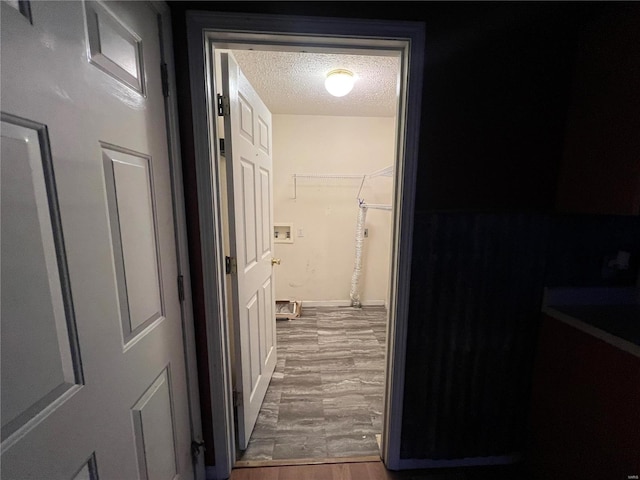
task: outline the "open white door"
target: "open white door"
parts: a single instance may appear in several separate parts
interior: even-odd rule
[[[1,2],[2,71],[1,236],[1,301],[2,479],[193,479],[183,336],[178,289],[170,172],[161,75],[161,54],[157,13],[148,2]]]
[[[231,54],[223,53],[221,57],[222,85],[223,95],[230,106],[225,115],[225,149],[227,161],[230,227],[230,244],[231,256],[236,259],[237,269],[231,276],[232,302],[236,353],[235,370],[237,386],[238,404],[237,408],[239,449],[246,449],[261,406],[276,365],[276,339],[275,298],[273,275],[273,226],[271,136],[271,114],[241,71]]]

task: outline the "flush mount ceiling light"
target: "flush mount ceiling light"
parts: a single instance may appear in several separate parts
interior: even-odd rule
[[[329,72],[327,75],[325,82],[325,87],[330,94],[337,97],[341,97],[346,95],[352,90],[355,80],[355,76],[351,71],[344,69],[337,69]]]

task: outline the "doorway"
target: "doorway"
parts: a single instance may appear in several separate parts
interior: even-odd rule
[[[272,229],[266,234],[273,244],[257,249],[274,257],[273,284],[276,302],[277,362],[263,399],[258,383],[255,390],[243,383],[243,332],[233,326],[244,320],[234,307],[235,278],[227,277],[229,330],[234,338],[231,359],[234,391],[242,392],[242,404],[236,406],[237,466],[308,461],[346,461],[354,459],[380,459],[391,248],[392,203],[395,166],[400,58],[399,52],[379,52],[375,55],[363,55],[269,50],[216,48],[215,52],[216,96],[225,94],[225,81],[221,55],[238,68],[239,84],[248,83],[272,113],[258,122],[256,132],[262,126],[272,127],[263,153],[271,151],[272,171],[268,205],[259,203],[266,194],[261,189],[248,200],[258,204],[257,210],[273,205]],[[230,107],[227,115],[248,115],[245,126],[239,125],[239,136],[234,140],[226,121],[219,122],[218,137],[224,139],[225,151],[220,150],[221,196],[225,256],[237,261],[237,276],[253,266],[243,258],[246,239],[233,252],[233,232],[245,236],[246,210],[234,208],[232,164],[252,162],[236,151],[236,140],[245,143],[251,132],[250,93],[240,93],[241,108]],[[356,90],[346,97],[333,97],[324,87],[325,74],[339,67],[354,72]],[[252,289],[244,303],[258,304]],[[261,238],[263,224],[251,229]],[[240,173],[242,189],[246,189],[245,171]],[[258,402],[254,412],[246,401]],[[232,96],[223,100],[232,104],[237,100]],[[244,218],[232,226],[236,214]],[[260,320],[251,328],[260,330]],[[259,355],[258,349],[247,354]]]
[[[216,158],[220,148],[215,110],[215,96],[214,57],[216,48],[231,49],[302,50],[312,52],[375,55],[396,53],[400,59],[399,103],[396,129],[394,182],[391,217],[391,260],[389,282],[385,393],[383,403],[381,455],[387,467],[393,469],[399,464],[401,410],[403,390],[404,353],[410,262],[418,130],[421,92],[423,25],[409,22],[373,22],[336,19],[236,15],[195,12],[188,17],[190,64],[200,227],[203,245],[213,247],[203,252],[204,290],[217,293],[205,299],[211,378],[212,413],[214,425],[216,466],[213,475],[224,479],[237,459],[233,411],[231,351],[229,324],[218,320],[227,318],[222,220],[221,173],[209,159]],[[294,225],[293,235],[299,234]]]

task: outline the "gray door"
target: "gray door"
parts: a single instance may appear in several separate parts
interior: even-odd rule
[[[160,69],[161,62],[157,12],[148,2],[73,2],[30,2],[30,12],[24,8],[25,2],[2,2],[2,35],[1,284],[2,477],[8,479],[192,479],[189,419],[180,306],[176,285],[177,273],[169,164]]]

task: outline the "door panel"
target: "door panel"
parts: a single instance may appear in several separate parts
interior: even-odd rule
[[[174,438],[175,432],[171,412],[172,396],[169,384],[168,371],[164,370],[143,395],[133,408],[134,425],[140,474],[140,478],[159,479],[171,479],[178,473],[176,469],[176,454]]]
[[[247,159],[241,157],[241,190],[242,218],[239,219],[242,226],[245,247],[242,265],[244,266],[244,271],[247,272],[256,264],[257,258],[256,234],[257,226],[255,220],[256,213],[255,208],[255,178],[254,165]]]
[[[249,398],[253,397],[255,389],[261,374],[260,356],[259,347],[259,331],[260,303],[257,291],[251,298],[247,306],[246,327],[249,334],[249,347],[248,351],[249,359],[249,377],[250,381]]]
[[[140,93],[145,94],[144,71],[144,65],[142,59],[143,44],[142,39],[123,22],[111,11],[98,2],[88,0],[85,4],[85,11],[90,62],[97,66],[116,79]]]
[[[263,258],[271,254],[271,243],[270,212],[272,211],[271,204],[271,189],[270,191],[271,179],[270,172],[264,168],[260,168],[260,183],[261,205],[260,219],[262,234],[261,253]]]
[[[32,24],[5,2],[1,2],[2,76],[1,238],[2,330],[2,478],[88,479],[193,478],[181,315],[176,285],[177,272],[170,176],[160,68],[161,62],[157,13],[147,2],[50,2],[31,2]]]
[[[141,154],[126,153],[113,147],[103,149],[103,157],[113,246],[116,263],[120,310],[123,321],[123,334],[126,343],[136,334],[155,320],[163,316],[163,311],[160,278],[160,253],[157,248],[156,234],[157,230],[155,198],[152,186],[151,158]]]
[[[229,98],[230,112],[225,118],[226,156],[232,167],[227,169],[230,228],[230,254],[238,259],[238,271],[231,277],[232,309],[234,314],[236,359],[235,368],[237,383],[236,387],[243,399],[237,410],[239,448],[246,448],[276,364],[276,348],[273,280],[272,251],[273,214],[271,196],[272,173],[271,146],[271,114],[240,70],[231,54],[222,53],[221,57],[223,94]]]
[[[52,170],[48,138],[45,126],[3,114],[2,126],[0,178],[1,182],[1,228],[3,233],[1,245],[2,291],[1,305],[2,325],[2,398],[1,409],[3,441],[81,380],[80,361],[76,347],[75,322],[71,301],[55,185],[46,174]],[[29,292],[30,301],[25,301],[24,292]]]
[[[272,278],[268,278],[262,286],[261,292],[261,296],[264,307],[264,314],[261,320],[260,327],[260,342],[260,356],[265,359],[270,358],[275,347],[274,340],[274,326],[272,320],[270,319],[275,318],[274,303],[276,303],[272,301],[275,297],[275,293],[272,287]]]

